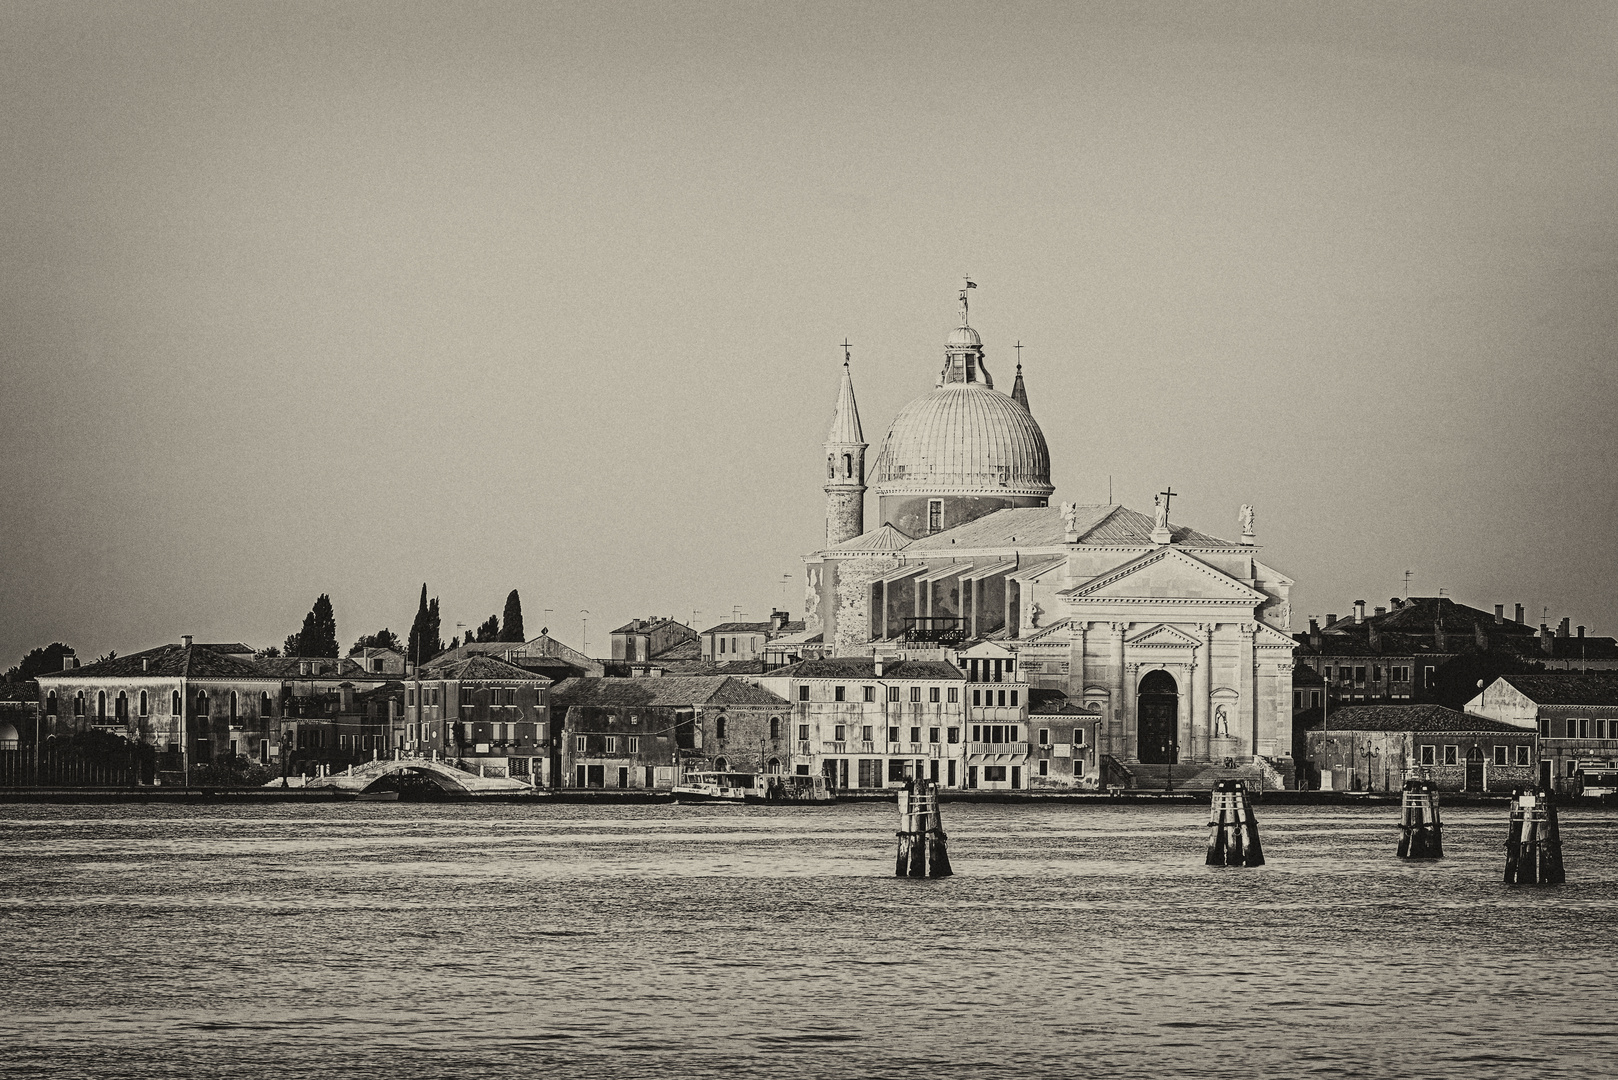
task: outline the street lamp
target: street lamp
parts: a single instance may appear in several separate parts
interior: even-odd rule
[[[1172,768],[1177,758],[1178,745],[1174,742],[1165,741],[1162,745],[1163,752],[1167,762],[1167,770],[1166,791],[1172,792]]]

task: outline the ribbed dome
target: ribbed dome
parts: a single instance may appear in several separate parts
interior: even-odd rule
[[[946,348],[957,348],[961,347],[980,348],[982,343],[979,334],[972,327],[963,325],[953,330],[947,339]]]
[[[1042,496],[1052,495],[1048,446],[1038,424],[1025,408],[1003,393],[975,383],[949,383],[911,402],[896,416],[885,438],[874,470],[876,493],[914,491]]]

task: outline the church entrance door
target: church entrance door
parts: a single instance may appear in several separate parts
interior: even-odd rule
[[[1151,671],[1141,680],[1137,696],[1137,755],[1140,762],[1147,764],[1173,764],[1177,762],[1178,690],[1176,680],[1164,670]]]

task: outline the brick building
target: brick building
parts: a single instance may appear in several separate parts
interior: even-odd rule
[[[520,777],[543,787],[554,783],[555,734],[551,722],[552,680],[495,656],[475,655],[440,658],[423,665],[418,675],[403,680],[403,712],[396,741],[405,753],[459,760],[464,766],[484,771],[486,775]]]
[[[1306,762],[1319,787],[1335,790],[1399,791],[1407,778],[1434,780],[1441,791],[1504,791],[1535,782],[1538,736],[1533,729],[1430,704],[1349,706],[1329,713],[1323,726],[1317,717],[1304,729]]]
[[[1573,793],[1579,789],[1577,773],[1581,767],[1618,767],[1618,671],[1505,675],[1491,682],[1467,704],[1467,712],[1538,732],[1540,752],[1535,782]]]

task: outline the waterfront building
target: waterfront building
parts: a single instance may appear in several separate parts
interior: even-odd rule
[[[246,656],[214,652],[194,644],[188,635],[181,642],[38,676],[39,704],[45,737],[92,729],[104,730],[155,748],[159,770],[177,770],[227,759],[278,767],[281,743],[279,728],[283,681]]]
[[[1029,703],[1028,720],[1032,760],[1029,770],[1030,789],[1059,790],[1095,789],[1103,782],[1096,748],[1105,721],[1096,706],[1088,710],[1073,702],[1061,690],[1032,688],[1028,691]]]
[[[1031,413],[1020,366],[1012,395],[995,389],[981,338],[968,324],[964,289],[960,325],[949,334],[936,387],[900,410],[884,437],[870,475],[878,516],[869,529],[864,516],[863,442],[847,357],[827,444],[827,546],[805,557],[806,631],[830,657],[964,648],[988,640],[1004,649],[1029,687],[1060,690],[1080,709],[1096,708],[1104,718],[1098,753],[1121,763],[1209,762],[1260,757],[1289,759],[1293,747],[1289,578],[1258,560],[1250,505],[1237,514],[1241,537],[1231,542],[1170,521],[1171,488],[1159,496],[1151,516],[1117,505],[1049,504],[1054,492],[1045,435]],[[1025,751],[979,767],[1005,770],[1008,788],[1028,760]],[[1026,728],[1024,715],[996,726]]]
[[[776,610],[772,612],[770,619],[764,622],[731,622],[714,625],[700,634],[700,659],[711,662],[762,661],[769,643],[776,638],[804,633],[805,625],[802,621],[791,621],[788,612]]]
[[[265,673],[281,681],[283,697],[302,698],[336,695],[344,683],[366,690],[381,686],[396,677],[383,672],[373,672],[356,658],[281,656],[277,657],[239,657],[251,662]]]
[[[966,677],[956,666],[942,660],[868,656],[810,659],[769,671],[753,681],[790,703],[793,743],[792,771],[800,775],[820,774],[831,789],[897,789],[912,777],[932,780],[947,789],[979,786],[967,768]]]
[[[1536,783],[1537,733],[1532,729],[1431,704],[1409,705],[1357,705],[1330,712],[1323,723],[1319,718],[1309,721],[1304,733],[1310,773],[1319,775],[1318,786],[1331,790],[1398,791],[1407,779],[1432,780],[1441,791],[1498,792]]]
[[[574,679],[556,685],[551,698],[560,741],[558,785],[576,788],[652,789],[672,787],[683,773],[713,771],[809,774],[810,758],[796,752],[787,700],[764,688],[727,676]]]
[[[393,755],[399,744],[399,732],[403,717],[404,687],[401,681],[390,681],[377,685],[357,688],[352,682],[343,681],[334,690],[284,697],[279,722],[281,775],[317,775],[323,770],[330,772]]]
[[[1618,671],[1503,675],[1486,686],[1467,704],[1466,712],[1537,732],[1540,741],[1535,782],[1564,791],[1579,791],[1578,773],[1581,767],[1618,768]]]
[[[423,665],[419,673],[403,680],[403,715],[397,726],[396,744],[407,754],[453,759],[486,775],[520,777],[542,787],[551,785],[554,774],[554,734],[551,724],[552,680],[492,655],[443,656]]]

